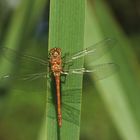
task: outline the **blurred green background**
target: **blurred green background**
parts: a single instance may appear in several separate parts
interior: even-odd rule
[[[140,102],[139,103],[140,95],[140,74],[139,69],[140,55],[140,1],[138,0],[113,0],[115,1],[107,0],[88,0],[86,4],[85,42],[85,46],[93,43],[98,41],[105,37],[115,38],[118,42],[111,52],[111,60],[119,65],[120,69],[112,79],[114,81],[104,81],[100,83],[95,83],[90,76],[85,76],[83,83],[83,91],[81,128],[80,139],[83,140],[139,140],[140,126],[140,114],[139,110]],[[42,79],[34,82],[35,81],[24,82],[17,79],[23,74],[35,73],[39,70],[43,72],[48,69],[46,66],[38,65],[34,62],[22,59],[21,55],[23,52],[47,60],[47,50],[49,25],[49,2],[45,0],[23,0],[20,1],[16,0],[1,0],[0,3],[0,52],[0,74],[2,78],[0,78],[0,140],[43,140],[42,136],[44,132],[42,132],[45,113],[46,94],[45,91],[46,80]],[[3,51],[3,47],[13,48],[18,53],[16,57],[8,51]],[[17,75],[14,81],[8,78],[3,78],[2,75],[8,75],[6,74]]]

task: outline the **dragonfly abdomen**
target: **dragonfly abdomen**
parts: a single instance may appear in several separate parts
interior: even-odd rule
[[[57,110],[58,124],[60,128],[62,124],[62,118],[61,107],[61,103],[60,90],[60,76],[55,76],[56,86],[57,102]]]

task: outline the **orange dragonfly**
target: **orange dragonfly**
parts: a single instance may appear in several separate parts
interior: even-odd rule
[[[104,78],[110,75],[116,71],[118,66],[116,64],[112,63],[106,63],[102,64],[94,65],[92,69],[81,68],[77,68],[71,69],[72,68],[65,69],[64,63],[65,64],[70,64],[72,65],[74,61],[87,56],[92,56],[93,61],[99,58],[112,48],[115,42],[115,40],[111,39],[106,39],[104,40],[99,42],[85,49],[74,54],[69,57],[63,63],[62,53],[60,48],[52,48],[49,53],[49,61],[44,60],[30,55],[20,55],[19,57],[24,59],[26,64],[27,61],[36,62],[44,66],[49,66],[50,70],[50,71],[53,75],[55,79],[56,87],[57,107],[57,114],[58,126],[61,127],[62,125],[62,118],[67,121],[72,122],[78,125],[78,120],[77,120],[79,112],[79,110],[75,109],[68,104],[71,100],[72,103],[78,103],[80,99],[77,98],[75,93],[74,91],[70,92],[67,90],[62,93],[63,100],[61,101],[60,85],[61,83],[61,75],[80,74],[89,73],[93,73],[96,81]],[[5,75],[0,78],[1,80],[4,79],[19,79],[23,81],[31,81],[35,80],[39,78],[46,78],[48,74],[46,73],[48,72],[36,72],[38,73],[27,74],[19,77],[17,76],[9,75]],[[9,51],[8,52],[9,56],[4,56],[8,58],[14,55],[16,56],[17,52],[8,48],[3,48],[2,51],[5,52]],[[55,111],[53,112],[48,113],[48,117],[55,118]],[[61,105],[62,104],[63,115],[62,116]],[[48,101],[49,102],[53,100],[51,97]],[[80,90],[81,89],[77,89],[76,91]],[[75,98],[75,100],[72,99]]]

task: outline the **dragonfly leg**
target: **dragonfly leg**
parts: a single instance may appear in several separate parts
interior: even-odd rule
[[[68,75],[69,74],[66,70],[65,72],[63,71],[60,73],[63,75]]]
[[[68,72],[61,72],[62,76],[61,74],[61,82],[64,83],[66,82],[66,77],[67,79]]]

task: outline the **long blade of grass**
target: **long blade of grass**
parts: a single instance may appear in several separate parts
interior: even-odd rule
[[[18,48],[25,49],[26,46],[29,45],[27,42],[29,41],[28,38],[33,38],[31,32],[32,34],[33,28],[35,31],[35,25],[39,24],[38,23],[37,21],[39,21],[47,1],[45,0],[22,0],[19,5],[16,9],[15,8],[11,17],[10,23],[8,24],[8,28],[6,34],[3,34],[6,36],[3,36],[4,40],[1,47],[5,47],[10,48],[16,51],[18,56],[18,52],[21,53]],[[17,131],[15,126],[20,126],[21,130],[23,128],[22,121],[22,119],[19,123],[14,116],[14,120],[9,119],[10,117],[9,113],[13,114],[17,110],[21,110],[22,106],[24,106],[27,102],[32,104],[32,106],[35,102],[34,99],[36,98],[34,92],[32,92],[28,93],[32,96],[29,97],[26,93],[28,92],[24,88],[23,92],[18,91],[18,90],[10,92],[10,98],[7,98],[7,103],[4,104],[5,112],[9,115],[5,115],[7,118],[6,122],[8,122],[8,124],[13,123],[12,127],[9,129],[8,127],[10,133],[10,129],[15,130],[13,131],[18,132],[18,139],[22,139],[23,131],[18,131],[19,129],[18,127]],[[14,63],[7,61],[5,57],[4,59],[1,59],[1,63],[0,74],[2,75],[12,73],[16,74],[16,71],[18,71],[17,67],[17,63],[16,63],[18,60],[13,61]],[[39,130],[39,125],[38,121],[36,121],[36,125],[29,126],[29,122],[28,124],[24,123],[26,128],[26,131],[24,131],[24,135],[26,138],[31,140],[31,138],[37,138]],[[9,90],[6,89],[9,89],[9,85],[13,83],[0,81],[0,86],[3,87],[4,85],[5,90],[1,91],[1,93],[4,92],[3,94]],[[37,101],[37,102],[42,104],[42,101],[39,101],[39,100],[41,93],[36,93],[39,95]],[[31,42],[30,47],[35,45]],[[16,101],[20,99],[25,102]],[[13,139],[12,137],[16,136],[14,135],[8,139]],[[11,58],[12,59],[14,59],[13,57],[17,57],[13,55]],[[5,55],[9,54],[5,51]],[[25,117],[26,112],[23,116]],[[19,95],[18,97],[14,95]],[[18,86],[15,87],[18,88]],[[16,139],[16,138],[17,137],[13,138]],[[14,105],[14,110],[13,108]]]
[[[81,0],[58,0],[51,0],[50,5],[50,21],[49,26],[50,24],[49,31],[49,48],[59,47],[62,49],[62,53],[63,57],[66,53],[72,54],[73,52],[77,52],[78,50],[83,48],[84,44],[84,31],[85,5],[85,1]],[[57,139],[66,140],[78,140],[79,138],[80,121],[81,103],[82,81],[82,76],[67,76],[65,83],[61,83],[61,89],[62,101],[63,103],[63,97],[65,93],[75,95],[72,97],[75,101],[75,97],[80,98],[80,102],[75,104],[76,103],[65,104],[65,105],[62,103],[62,127],[60,128],[58,127],[56,114],[55,109],[56,104],[52,101],[47,104],[47,140],[59,140]],[[56,96],[56,93],[50,90],[48,97],[53,96],[51,95]],[[80,62],[75,64],[75,66],[82,66],[83,62],[84,61],[80,61]],[[52,83],[52,87],[49,88],[55,88],[55,83]]]
[[[121,75],[115,75],[101,81],[97,82],[96,86],[103,100],[104,101],[113,121],[115,126],[119,133],[122,138],[122,139],[129,140],[137,140],[140,138],[139,133],[139,127],[138,123],[136,119],[138,117],[135,113],[132,108],[137,108],[136,106],[131,106],[132,102],[135,104],[134,101],[138,101],[136,99],[132,100],[131,98],[129,99],[130,96],[133,97],[132,95],[134,94],[138,96],[139,90],[139,88],[134,75],[132,73],[131,66],[129,62],[128,64],[129,56],[131,56],[125,53],[127,53],[131,52],[131,55],[133,55],[131,51],[128,52],[126,48],[126,51],[123,51],[122,48],[127,46],[129,49],[129,44],[126,39],[125,36],[116,24],[112,18],[108,9],[102,1],[96,1],[94,4],[94,10],[96,11],[92,11],[92,21],[86,24],[91,24],[94,28],[93,32],[89,29],[89,25],[87,25],[87,32],[85,41],[86,45],[91,41],[92,43],[92,38],[89,38],[89,32],[93,35],[90,35],[90,36],[94,37],[95,40],[99,40],[103,38],[105,34],[106,35],[113,37],[115,37],[120,43],[121,47],[117,46],[116,47],[115,51],[112,53],[114,54],[112,58],[113,59],[117,61],[120,67],[120,71],[118,73]],[[111,57],[107,56],[98,61],[98,63],[104,62],[105,61],[109,61],[107,60]],[[88,6],[88,10],[90,9]]]
[[[42,14],[43,8],[46,3],[47,2],[43,0],[41,1],[38,0],[34,1],[30,1],[26,0],[21,2],[19,6],[14,12],[12,17],[11,22],[10,24],[3,42],[1,45],[8,47],[6,48],[11,48],[18,51],[18,48],[25,48],[26,44],[27,41],[28,43],[28,38],[29,34],[32,30],[32,27],[40,17],[38,17]],[[9,73],[10,69],[11,66],[8,66],[10,63],[7,63],[6,59],[4,59],[4,62],[1,62],[4,64],[0,64],[4,66],[0,67],[4,69],[3,71],[1,68],[1,72],[2,71]],[[14,62],[13,64],[11,63],[12,64],[10,65],[14,65]],[[8,53],[4,55],[6,55],[9,53],[7,52]],[[31,10],[32,7],[32,12]],[[6,67],[8,68],[3,68]],[[35,15],[36,13],[36,17]],[[41,10],[38,10],[39,9]]]

